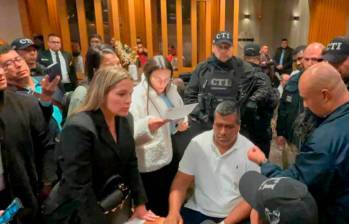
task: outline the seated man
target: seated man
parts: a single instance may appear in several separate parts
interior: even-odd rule
[[[215,222],[234,223],[238,223],[249,217],[251,208],[241,197],[238,187],[240,177],[246,172],[250,170],[259,171],[259,168],[254,164],[248,161],[246,154],[249,148],[253,147],[253,143],[243,136],[239,134],[240,126],[240,115],[238,107],[235,103],[228,101],[224,101],[217,106],[214,116],[213,130],[207,131],[193,138],[187,148],[179,165],[179,170],[172,184],[169,199],[169,213],[166,220],[168,224],[177,223],[198,224],[205,220],[211,220]],[[189,200],[181,210],[181,207],[189,187],[195,181],[194,195]]]

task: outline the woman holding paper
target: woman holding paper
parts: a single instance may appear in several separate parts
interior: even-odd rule
[[[169,108],[180,107],[184,105],[175,85],[171,83],[173,71],[171,64],[161,55],[154,57],[147,62],[144,67],[144,78],[134,89],[130,111],[134,118],[134,135],[136,143],[136,152],[138,159],[138,165],[147,195],[149,202],[145,205],[156,214],[166,217],[168,210],[168,196],[171,183],[177,171],[177,164],[173,160],[173,152],[171,140],[171,135],[179,131],[184,131],[189,127],[185,118],[178,121],[166,120],[164,117]]]

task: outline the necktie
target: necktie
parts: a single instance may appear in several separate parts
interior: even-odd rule
[[[282,51],[279,62],[280,65],[283,65],[283,61],[285,52],[285,49],[282,49]]]
[[[56,61],[57,64],[58,62],[60,69],[61,72],[61,64],[58,52],[57,50],[55,53]],[[59,73],[62,74],[62,72]]]

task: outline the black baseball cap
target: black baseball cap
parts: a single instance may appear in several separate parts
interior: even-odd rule
[[[232,38],[232,34],[231,33],[226,31],[222,31],[222,32],[217,33],[214,38],[213,40],[213,44],[218,45],[224,43],[230,45],[231,47],[233,42]]]
[[[11,44],[12,49],[17,50],[22,50],[27,48],[31,46],[32,46],[36,47],[35,46],[34,42],[31,39],[27,38],[18,38],[14,40]]]
[[[316,202],[312,196],[308,191],[307,186],[298,181],[288,177],[282,177],[268,178],[255,171],[247,171],[241,178],[239,184],[239,189],[242,196],[259,214],[261,218],[270,223],[276,223],[280,224],[287,223],[301,223],[314,224],[318,223],[318,215]]]
[[[331,63],[338,64],[343,62],[349,55],[349,37],[344,37],[340,36],[333,39],[327,46],[321,58]]]
[[[244,55],[247,56],[259,56],[260,54],[260,46],[258,44],[254,43],[250,43],[246,45],[245,44],[244,51]]]

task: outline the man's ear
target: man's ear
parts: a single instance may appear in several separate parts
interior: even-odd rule
[[[326,103],[330,101],[332,97],[328,89],[323,89],[322,88],[321,93],[323,99]]]

